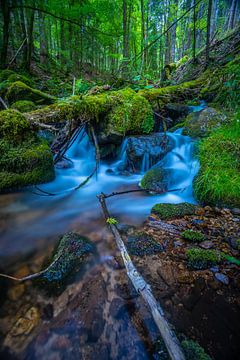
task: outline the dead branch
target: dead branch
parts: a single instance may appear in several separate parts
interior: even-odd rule
[[[38,278],[39,278],[52,268],[53,264],[54,266],[57,261],[58,263],[58,261],[62,255],[61,253],[47,268],[39,272],[32,274],[26,276],[21,278],[16,278],[16,277],[5,274],[0,273],[0,277],[3,277],[12,280],[20,282],[23,282],[28,280],[32,280]]]
[[[4,108],[4,109],[8,109],[8,107],[4,100],[0,97],[0,101],[2,104]]]
[[[171,359],[174,360],[184,360],[185,358],[178,340],[166,319],[165,319],[163,311],[159,304],[154,297],[151,290],[150,286],[138,272],[133,263],[129,255],[116,225],[108,222],[108,224],[111,230],[118,246],[126,268],[128,276],[136,290],[138,291],[148,305],[154,320],[158,328],[163,339]],[[97,196],[102,208],[104,216],[106,221],[110,218],[110,215],[105,201],[106,197],[105,193],[101,193],[101,194]]]

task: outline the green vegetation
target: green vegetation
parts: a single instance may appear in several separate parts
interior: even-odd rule
[[[191,242],[200,242],[204,241],[205,237],[204,236],[201,232],[197,231],[190,230],[186,230],[182,232],[181,231],[181,236],[185,239]]]
[[[1,155],[0,162],[0,192],[17,188],[27,185],[53,180],[55,175],[54,171],[52,154],[48,145],[45,141],[39,139],[31,129],[29,124],[25,117],[19,112],[15,110],[6,110],[0,112],[0,151]]]
[[[108,218],[107,218],[106,222],[111,225],[115,225],[119,222],[114,218],[110,217]]]
[[[11,108],[20,111],[22,113],[28,112],[32,111],[36,109],[36,105],[31,101],[27,100],[19,100],[11,105]]]
[[[196,342],[192,340],[185,340],[181,343],[186,359],[187,360],[211,360],[210,356],[206,354],[203,348]]]
[[[13,110],[5,110],[0,112],[0,137],[4,138],[6,140],[14,144],[15,143],[19,143],[25,140],[34,134],[31,131],[29,123],[26,119],[20,112]]]
[[[171,204],[164,204],[159,203],[161,204],[157,204],[152,208],[151,212],[159,216],[159,218],[164,219],[172,219],[176,218],[183,217],[186,215],[191,215],[196,213],[197,207],[198,206],[189,203]]]
[[[16,81],[16,82],[10,84],[10,86],[9,86],[6,94],[6,98],[11,104],[19,100],[29,100],[35,102],[39,104],[49,104],[53,103],[56,99],[56,98],[41,91],[32,88],[24,83],[20,81]]]
[[[239,167],[240,145],[240,127],[239,123],[240,117],[240,113],[236,114],[231,122],[212,133],[209,137],[201,142],[199,146],[199,158],[201,166],[201,169],[194,182],[194,188],[195,194],[198,200],[205,203],[235,206],[240,206],[240,176]]]
[[[146,172],[140,183],[140,185],[143,189],[155,191],[159,192],[163,192],[167,191],[169,179],[169,175],[167,171],[159,167],[155,167]]]
[[[207,250],[196,248],[191,248],[186,251],[188,266],[192,269],[201,270],[206,269],[219,263],[221,259],[221,256],[217,251],[213,250]]]

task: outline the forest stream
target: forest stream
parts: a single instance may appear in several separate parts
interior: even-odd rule
[[[82,274],[77,276],[56,301],[47,298],[26,286],[16,309],[14,304],[9,303],[8,316],[0,326],[10,326],[4,322],[10,317],[12,322],[13,313],[21,311],[21,307],[36,309],[37,304],[43,309],[48,324],[43,323],[38,331],[22,337],[17,342],[15,337],[5,338],[5,344],[28,357],[34,352],[36,358],[55,359],[57,351],[71,351],[67,358],[74,358],[81,347],[82,358],[94,358],[96,350],[99,354],[99,358],[106,359],[108,354],[117,359],[123,358],[126,353],[128,359],[147,359],[151,357],[149,351],[153,352],[152,343],[157,340],[158,332],[146,307],[128,282],[124,269],[119,266],[115,259],[117,251],[111,235],[104,225],[100,206],[96,196],[102,192],[122,191],[136,188],[145,172],[151,167],[147,155],[143,157],[140,173],[121,175],[120,169],[126,158],[126,146],[127,138],[123,141],[117,162],[101,163],[97,176],[91,179],[83,189],[73,190],[93,169],[95,162],[94,148],[86,132],[83,129],[65,155],[73,165],[68,169],[56,169],[56,179],[50,183],[39,186],[43,191],[59,194],[55,196],[44,196],[44,192],[37,195],[29,190],[13,194],[3,195],[1,199],[1,213],[3,220],[1,243],[1,265],[6,269],[10,267],[27,269],[37,267],[34,262],[41,262],[43,254],[47,248],[50,252],[58,236],[68,231],[76,231],[86,236],[96,244],[97,252]],[[192,181],[200,166],[194,155],[194,143],[189,137],[181,135],[181,128],[173,133],[165,133],[172,145],[172,149],[165,157],[164,161],[166,169],[173,169],[171,186],[178,191],[164,193],[163,195],[148,195],[144,193],[132,193],[119,196],[109,202],[109,209],[121,224],[140,225],[148,215],[152,206],[157,202],[170,203],[195,202],[192,193]],[[200,105],[193,107],[192,111],[198,111],[206,106],[204,102]],[[97,342],[97,350],[88,346],[90,341]],[[118,313],[120,308],[124,309],[121,319]],[[80,335],[82,327],[86,327],[86,332]],[[91,323],[93,313],[96,323]],[[67,331],[69,338],[63,336]],[[34,298],[38,304],[32,303]]]

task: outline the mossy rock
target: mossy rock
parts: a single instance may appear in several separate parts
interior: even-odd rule
[[[5,110],[0,112],[0,137],[1,137],[8,141],[12,143],[18,143],[25,140],[34,134],[31,130],[30,125],[26,118],[19,112],[15,110],[9,110]]]
[[[4,192],[20,188],[24,186],[47,182],[53,180],[55,176],[52,154],[48,145],[45,141],[39,139],[34,136],[34,137],[19,144],[15,145],[5,140],[0,140],[0,150],[1,154],[0,163],[0,192]]]
[[[213,250],[207,250],[196,248],[191,248],[193,249],[188,249],[186,252],[188,264],[188,267],[192,269],[200,270],[210,268],[210,267],[218,264],[221,260],[221,256],[217,251]]]
[[[34,82],[26,76],[15,73],[8,76],[7,80],[11,83],[13,83],[19,81],[20,81],[25,84],[31,87],[34,85]]]
[[[0,82],[2,82],[6,80],[12,75],[16,75],[16,74],[13,70],[5,69],[4,71],[3,69],[0,73]]]
[[[211,360],[211,358],[198,343],[192,340],[185,340],[181,342],[181,343],[185,356],[186,360]]]
[[[240,113],[237,113],[233,118],[228,119],[229,124],[223,126],[201,142],[198,147],[198,154],[200,162],[200,170],[193,182],[194,192],[195,196],[200,202],[212,205],[236,207],[240,207],[240,175],[239,168],[240,146],[240,128],[239,123],[240,117]]]
[[[187,135],[192,137],[195,138],[200,138],[209,135],[212,130],[217,128],[221,126],[225,121],[226,120],[226,116],[213,108],[208,107],[198,112],[194,112],[188,115],[184,123],[183,135]]]
[[[159,167],[155,167],[146,172],[140,183],[140,185],[143,189],[150,190],[158,192],[165,192],[168,190],[169,184],[169,180],[170,176],[169,175],[169,171]]]
[[[166,203],[159,203],[161,204],[157,204],[152,208],[151,212],[159,216],[159,218],[164,219],[172,219],[182,217],[186,215],[190,215],[195,214],[198,208],[197,206],[189,203],[170,204]]]
[[[11,105],[11,108],[20,111],[22,113],[30,112],[31,111],[36,110],[36,104],[35,106],[34,102],[27,100],[19,100]]]
[[[34,89],[20,81],[15,81],[17,82],[11,83],[9,87],[6,94],[6,98],[11,104],[19,100],[29,100],[34,102],[38,104],[49,104],[53,103],[56,99],[56,98],[52,96],[38,90]]]
[[[181,231],[181,236],[185,239],[191,242],[200,242],[204,241],[205,237],[201,232],[192,230],[186,230],[182,232]]]
[[[144,232],[135,232],[134,234],[129,236],[128,238],[127,245],[128,250],[131,255],[139,256],[152,255],[163,251],[163,249],[162,245],[157,242],[152,236]]]
[[[115,93],[116,99],[116,106],[113,107],[108,116],[108,122],[107,127],[109,133],[116,133],[121,135],[132,134],[146,134],[150,133],[153,129],[154,123],[153,112],[151,107],[147,100],[134,92],[133,90],[129,89],[123,89]]]
[[[94,246],[89,239],[78,234],[73,232],[69,232],[60,239],[58,244],[53,252],[53,255],[49,266],[47,271],[42,274],[40,282],[43,286],[53,290],[58,289],[65,285],[69,277],[70,276],[79,271],[82,266],[84,261],[88,255],[94,252]],[[44,265],[43,269],[46,267]]]

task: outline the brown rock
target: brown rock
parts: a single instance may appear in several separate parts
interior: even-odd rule
[[[29,334],[38,323],[40,317],[38,309],[35,307],[31,307],[26,313],[24,317],[19,318],[17,322],[14,325],[10,332],[11,335],[14,336],[25,335]]]
[[[15,301],[19,299],[23,294],[25,290],[25,285],[23,284],[18,284],[14,286],[9,289],[7,294],[9,299],[13,301]]]

